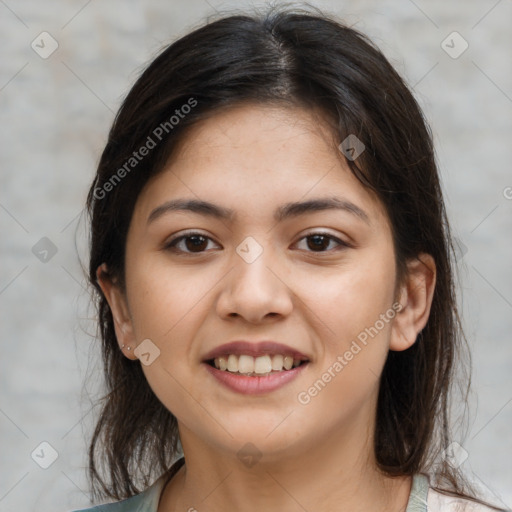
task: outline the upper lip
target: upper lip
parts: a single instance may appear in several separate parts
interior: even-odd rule
[[[309,360],[309,357],[294,348],[284,344],[269,340],[254,342],[240,340],[230,342],[219,346],[213,349],[204,356],[203,361],[208,361],[223,356],[227,356],[231,354],[238,355],[248,355],[255,357],[266,355],[276,355],[293,356],[294,359]]]

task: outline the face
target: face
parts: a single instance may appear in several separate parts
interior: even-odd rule
[[[160,401],[177,417],[184,450],[191,439],[223,452],[234,454],[249,441],[268,458],[314,446],[320,436],[330,436],[334,442],[362,437],[373,421],[380,374],[389,350],[402,350],[411,345],[423,319],[409,310],[419,301],[408,299],[406,288],[395,297],[395,256],[390,226],[382,205],[361,185],[332,146],[327,128],[307,110],[244,105],[219,113],[193,127],[164,171],[147,183],[136,203],[126,243],[125,294],[103,278],[102,286],[113,310],[118,341],[133,349],[124,355],[140,358],[147,380]],[[177,201],[204,201],[213,205],[188,209]]]

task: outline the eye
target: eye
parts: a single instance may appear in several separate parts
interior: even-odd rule
[[[199,254],[205,251],[209,241],[213,241],[211,238],[199,232],[188,232],[172,239],[166,243],[164,247],[166,250],[170,250],[174,252],[180,252],[192,254]]]
[[[189,232],[171,239],[165,244],[164,248],[173,252],[189,254],[200,254],[206,251],[209,241],[213,241],[211,238],[199,232]],[[307,235],[298,241],[307,240],[306,244],[309,249],[312,249],[307,252],[331,252],[333,242],[335,247],[342,248],[350,247],[349,244],[335,237],[328,233],[322,232],[315,232]]]
[[[312,248],[312,250],[307,252],[333,252],[327,249],[331,244],[333,242],[341,249],[349,247],[349,244],[335,237],[328,233],[322,232],[313,232],[303,237],[300,241],[304,240],[308,240],[306,244],[308,248]]]

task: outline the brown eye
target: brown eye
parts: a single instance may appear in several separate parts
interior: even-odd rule
[[[330,252],[329,246],[334,242],[335,248],[338,247],[348,247],[348,244],[337,238],[327,233],[323,233],[313,233],[309,234],[300,240],[307,240],[306,245],[308,249],[308,252]]]
[[[200,233],[189,233],[175,238],[166,244],[165,248],[175,252],[192,253],[200,254],[206,250],[208,243],[212,239]]]

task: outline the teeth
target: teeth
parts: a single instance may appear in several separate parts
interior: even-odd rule
[[[228,356],[227,365],[227,370],[231,372],[238,372],[238,356],[232,354]]]
[[[254,360],[254,372],[258,374],[263,374],[272,372],[272,363],[271,359],[269,355],[265,355],[255,358],[256,359],[250,358]],[[250,357],[248,356],[241,356],[240,359],[244,357]]]
[[[238,359],[238,364],[237,371],[241,373],[251,373],[255,371],[260,374],[255,368],[256,362],[254,358],[250,356],[246,355],[241,355]]]
[[[279,371],[281,371],[283,368],[283,356],[281,355],[274,355],[272,358],[272,370]]]
[[[286,356],[278,354],[272,356],[266,355],[255,357],[247,355],[239,355],[231,354],[228,356],[222,356],[214,359],[214,366],[218,369],[225,371],[226,370],[233,373],[238,373],[248,375],[266,375],[272,372],[289,370],[300,365],[301,359],[295,359],[291,356],[287,355]]]

